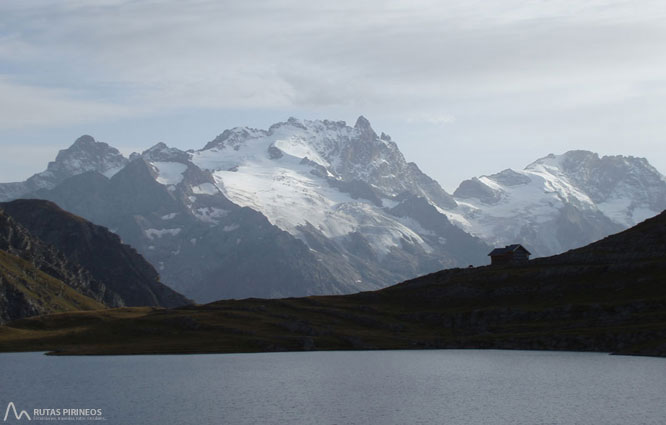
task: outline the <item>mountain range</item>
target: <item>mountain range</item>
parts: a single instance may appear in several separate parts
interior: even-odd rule
[[[70,148],[62,150],[46,170],[23,182],[0,184],[0,201],[27,197],[51,200],[64,209],[112,230],[153,264],[166,284],[196,301],[205,302],[223,298],[274,297],[347,293],[381,288],[403,280],[445,268],[485,264],[492,246],[521,242],[538,256],[554,254],[585,244],[625,228],[666,209],[666,179],[644,159],[623,156],[603,157],[583,150],[544,157],[520,171],[509,170],[464,181],[452,195],[405,158],[388,134],[377,134],[363,116],[352,127],[340,121],[290,119],[263,130],[242,127],[226,130],[199,150],[183,151],[160,143],[126,159],[118,150],[89,136],[80,137]]]

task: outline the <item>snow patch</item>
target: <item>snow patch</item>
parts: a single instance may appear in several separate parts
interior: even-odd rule
[[[163,185],[175,185],[179,183],[183,180],[183,174],[187,169],[187,165],[175,162],[151,162],[150,164],[153,166],[158,174],[156,181]]]
[[[200,221],[212,224],[217,224],[220,218],[222,218],[229,214],[228,210],[212,207],[202,207],[204,208],[199,208],[193,211],[193,213]]]
[[[182,229],[180,228],[159,229],[149,228],[144,231],[145,234],[149,239],[160,238],[166,235],[175,236],[180,233]]]
[[[635,205],[634,201],[630,198],[613,197],[597,205],[600,210],[614,222],[625,227],[630,227],[656,215],[660,212],[651,209],[646,205]]]
[[[239,225],[237,224],[233,224],[229,225],[225,225],[223,228],[223,231],[228,232],[234,231],[235,230],[239,228]]]
[[[213,184],[208,182],[197,186],[192,186],[192,190],[194,194],[207,195],[215,195],[219,193],[219,189]]]
[[[276,140],[273,144],[285,154],[293,156],[300,159],[307,158],[312,161],[327,168],[330,164],[324,159],[313,149],[308,141],[298,137],[293,136],[288,138]]]
[[[112,177],[120,171],[125,167],[125,164],[123,164],[118,166],[110,168],[102,173],[105,177],[110,179]]]
[[[385,198],[381,198],[382,205],[386,208],[390,209],[395,207],[401,203],[392,199]]]

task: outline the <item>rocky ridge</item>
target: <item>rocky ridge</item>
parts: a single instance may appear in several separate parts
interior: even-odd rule
[[[37,200],[19,200],[0,204],[0,249],[10,254],[18,256],[49,276],[62,282],[79,293],[109,307],[149,305],[153,306],[174,307],[190,303],[187,299],[159,282],[159,275],[134,249],[121,243],[118,236],[79,217],[66,212],[50,202]]]

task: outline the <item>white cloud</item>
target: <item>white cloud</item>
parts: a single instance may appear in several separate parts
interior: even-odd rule
[[[437,125],[442,125],[454,123],[456,120],[455,116],[447,113],[426,112],[418,114],[412,114],[407,117],[407,123],[424,124],[422,123]]]
[[[660,70],[666,66],[662,40],[666,38],[666,28],[662,24],[666,8],[658,2],[646,1],[639,8],[626,1],[505,1],[501,2],[423,1],[416,3],[396,1],[337,2],[333,5],[299,1],[259,1],[248,4],[226,1],[110,1],[89,3],[78,0],[12,8],[4,15],[18,22],[10,36],[0,41],[0,57],[11,62],[9,55],[19,47],[36,63],[53,67],[52,78],[68,88],[83,85],[95,96],[106,97],[111,86],[116,91],[114,101],[157,110],[188,107],[315,107],[383,104],[388,110],[406,105],[427,112],[442,101],[537,92],[549,87],[564,90],[589,84],[588,91],[606,91],[601,80],[632,84],[639,78],[665,79]]]
[[[133,113],[129,110],[113,104],[108,104],[76,98],[76,93],[69,90],[37,87],[20,84],[0,75],[0,123],[0,129],[11,129],[42,126],[57,126],[93,120],[103,118],[114,118]]]
[[[453,146],[460,157],[451,159],[450,178],[458,180],[475,170],[454,171],[454,167],[474,162],[486,172],[494,171],[496,156],[480,159],[489,149],[517,156],[523,164],[558,147],[611,148],[616,152],[659,154],[655,147],[666,131],[664,120],[659,118],[664,108],[666,80],[666,5],[663,1],[593,0],[500,0],[385,0],[314,2],[295,0],[217,1],[61,0],[35,0],[28,2],[0,2],[0,62],[5,76],[0,79],[0,129],[115,119],[136,114],[148,115],[199,108],[248,110],[275,110],[280,119],[295,110],[333,119],[361,114],[374,117],[418,163],[433,161],[434,176],[444,180],[440,157]],[[422,147],[431,142],[436,151]]]

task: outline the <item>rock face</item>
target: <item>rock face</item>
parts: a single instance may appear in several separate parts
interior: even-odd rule
[[[35,315],[57,312],[103,308],[105,304],[109,306],[122,306],[122,299],[107,289],[103,283],[97,280],[84,268],[68,259],[56,249],[31,235],[24,227],[0,210],[0,323]]]
[[[49,163],[46,170],[31,177],[23,182],[8,183],[0,184],[0,201],[5,201],[20,198],[31,192],[41,189],[51,189],[69,177],[89,171],[95,171],[105,176],[110,177],[124,167],[129,162],[119,151],[105,143],[95,141],[90,135],[84,135],[77,139],[72,146],[59,152],[55,160]]]
[[[53,246],[43,241],[32,234],[23,226],[0,208],[0,250],[6,253],[20,258],[27,262],[36,269],[66,284],[78,292],[110,307],[119,307],[124,305],[122,298],[105,286],[102,282],[98,280],[86,269],[76,262],[69,259],[60,251]]]
[[[169,161],[170,157],[158,157],[154,149],[148,157],[151,161],[138,157],[109,180],[98,174],[88,173],[73,177],[55,189],[38,195],[56,201],[67,209],[107,226],[123,237],[124,241],[137,248],[157,267],[162,276],[172,282],[174,288],[202,301],[225,297],[280,296],[311,291],[322,293],[339,290],[332,284],[338,282],[318,264],[304,243],[272,225],[259,212],[233,204],[218,191],[211,175],[188,163]],[[94,197],[88,197],[90,187],[94,187]]]
[[[571,151],[561,155],[550,155],[531,164],[521,171],[505,170],[496,174],[463,181],[454,194],[459,207],[450,211],[452,220],[466,230],[493,245],[500,246],[512,243],[522,243],[538,256],[557,254],[571,248],[579,247],[636,224],[666,209],[666,179],[644,159],[620,156],[602,156],[586,151]]]
[[[132,248],[120,242],[119,237],[105,229],[64,211],[50,202],[35,200],[18,200],[0,204],[5,216],[4,245],[6,251],[15,254],[32,263],[42,271],[61,280],[77,291],[109,306],[154,306],[173,307],[188,304],[187,299],[161,283],[157,271]],[[11,224],[18,223],[20,227]]]
[[[91,298],[85,296],[68,286],[63,282],[39,270],[33,264],[3,250],[0,250],[0,324],[14,320],[37,315],[78,310],[94,310],[104,308],[105,306]]]
[[[264,130],[244,128],[228,129],[199,151],[184,152],[160,143],[140,154],[134,154],[124,168],[108,177],[95,170],[74,174],[55,187],[32,192],[29,196],[53,201],[65,209],[113,230],[142,254],[157,268],[166,283],[200,302],[223,298],[276,297],[318,294],[340,294],[383,287],[396,282],[445,267],[485,263],[489,246],[450,224],[442,209],[455,207],[455,200],[414,164],[407,163],[390,136],[378,136],[362,116],[352,128],[343,122],[289,120]]]
[[[378,136],[366,118],[360,116],[352,127],[341,121],[289,119],[263,130],[241,127],[226,130],[199,150],[186,152],[160,143],[125,160],[115,149],[85,136],[60,154],[47,170],[22,183],[0,184],[0,198],[24,196],[51,200],[63,208],[112,230],[145,257],[158,271],[165,283],[199,302],[224,298],[273,297],[347,293],[381,288],[400,281],[445,268],[487,264],[490,247],[521,243],[536,256],[550,255],[581,246],[628,227],[666,208],[666,180],[643,159],[628,157],[602,157],[582,150],[540,159],[519,172],[511,170],[463,181],[452,197],[414,164],[406,162],[396,143],[383,132]]]

